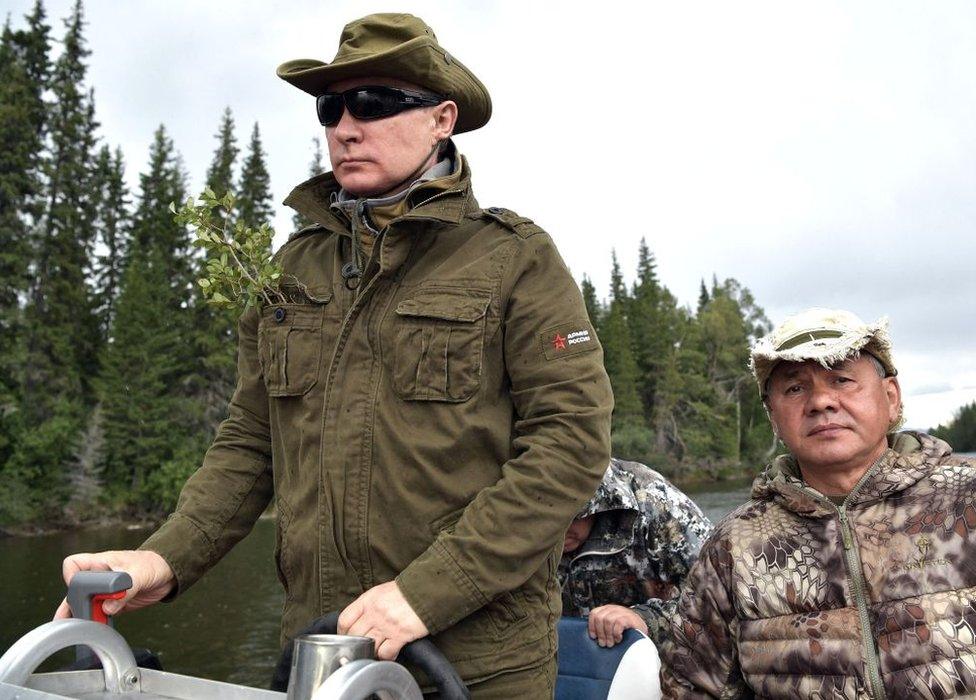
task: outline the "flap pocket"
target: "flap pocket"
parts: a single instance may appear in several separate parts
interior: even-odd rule
[[[482,318],[485,314],[490,301],[490,296],[473,294],[464,290],[454,289],[425,289],[414,292],[411,298],[401,301],[396,308],[396,313],[401,316],[441,319],[447,321],[472,323]]]
[[[487,311],[491,301],[491,291],[473,289],[432,287],[413,290],[410,297],[399,302],[395,309],[394,323],[396,352],[392,370],[393,389],[403,400],[462,402],[474,395],[480,385]]]
[[[289,303],[270,306],[262,310],[258,333],[259,357],[266,387],[270,397],[300,396],[308,392],[317,381],[321,363],[325,304],[298,304]]]

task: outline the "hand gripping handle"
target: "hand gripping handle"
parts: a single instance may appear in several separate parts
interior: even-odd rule
[[[422,638],[407,644],[400,650],[397,661],[411,663],[423,671],[437,688],[441,698],[445,700],[469,700],[471,694],[451,664],[430,639]],[[272,678],[271,689],[282,692],[287,690],[293,654],[293,645],[288,645],[282,652]],[[313,634],[337,634],[339,613],[335,611],[317,619],[296,635]]]
[[[129,573],[112,571],[80,571],[73,576],[68,586],[66,598],[75,619],[90,620],[111,626],[111,622],[103,607],[103,601],[110,599],[120,599],[124,597],[127,590],[133,586]],[[76,649],[76,662],[89,662],[91,655],[87,648],[80,646]]]
[[[127,590],[133,586],[129,573],[112,571],[80,571],[73,576],[69,585],[66,597],[74,618],[92,620],[105,624],[109,621],[102,607],[103,600],[123,598]]]

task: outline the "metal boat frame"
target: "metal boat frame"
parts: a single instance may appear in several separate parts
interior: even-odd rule
[[[0,700],[114,700],[129,698],[136,700],[285,700],[287,696],[283,693],[138,667],[131,650],[123,637],[112,627],[87,620],[69,619],[49,622],[25,634],[0,659]],[[375,694],[384,700],[423,700],[420,688],[407,670],[399,664],[387,661],[359,660],[350,662],[334,673],[313,693],[312,700],[361,700]],[[44,673],[33,673],[39,665],[57,651],[76,645],[89,646],[104,666],[99,670]]]

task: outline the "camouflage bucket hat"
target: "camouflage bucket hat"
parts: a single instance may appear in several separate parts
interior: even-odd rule
[[[783,361],[794,362],[815,361],[828,368],[848,358],[857,356],[862,352],[868,352],[879,360],[888,376],[895,376],[897,371],[894,365],[887,318],[882,318],[868,325],[850,311],[812,308],[788,318],[769,334],[757,341],[751,352],[750,367],[757,382],[762,396],[766,393],[765,386],[775,366]]]
[[[350,22],[343,30],[338,51],[332,62],[328,63],[313,59],[299,59],[286,62],[278,67],[276,75],[314,97],[325,92],[331,83],[350,78],[385,77],[407,81],[437,93],[457,103],[459,112],[455,133],[471,131],[483,126],[491,117],[491,99],[485,86],[471,71],[440,46],[432,29],[413,14],[378,13]]]

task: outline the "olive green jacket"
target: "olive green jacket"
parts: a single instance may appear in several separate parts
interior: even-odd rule
[[[530,221],[501,208],[480,209],[473,196],[464,159],[457,187],[431,195],[422,188],[413,193],[413,208],[383,228],[357,288],[342,277],[343,265],[352,260],[350,223],[328,205],[338,184],[328,173],[297,187],[285,202],[321,225],[298,232],[278,253],[284,269],[308,287],[308,300],[247,311],[240,320],[239,379],[229,412],[200,468],[185,484],[176,512],[144,545],[169,561],[182,592],[244,536],[273,496],[278,510],[276,565],[286,596],[281,629],[285,640],[315,617],[345,606],[368,588],[393,579],[464,679],[475,682],[501,671],[532,667],[555,653],[554,622],[561,612],[556,570],[566,526],[597,487],[609,458],[609,423],[613,400],[600,349],[577,286],[547,234]]]

